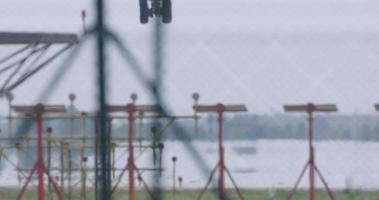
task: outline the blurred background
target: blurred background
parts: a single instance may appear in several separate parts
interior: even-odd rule
[[[377,20],[379,16],[379,0],[259,0],[172,0],[172,23],[159,25],[162,37],[158,44],[162,49],[159,55],[162,62],[160,93],[166,110],[172,115],[201,116],[198,121],[193,118],[172,122],[182,130],[169,126],[159,138],[159,142],[165,143],[162,165],[164,169],[159,186],[168,190],[172,187],[173,173],[172,156],[178,156],[175,179],[180,175],[183,179],[182,190],[199,191],[207,182],[209,173],[218,160],[217,132],[217,116],[209,113],[204,114],[194,113],[192,93],[200,93],[199,104],[215,104],[219,102],[227,104],[245,104],[249,112],[225,114],[225,157],[227,165],[247,199],[283,199],[295,183],[308,157],[307,122],[305,113],[288,114],[283,111],[283,104],[332,103],[338,105],[338,113],[315,115],[314,130],[316,161],[331,189],[339,194],[343,191],[355,191],[354,195],[338,196],[338,199],[378,199],[376,192],[379,188],[379,174],[377,158],[379,151],[379,117],[376,113],[374,104],[379,102],[378,66],[379,42]],[[44,97],[44,91],[65,61],[70,59],[70,53],[66,52],[12,91],[14,105],[33,105],[40,102],[48,104],[66,104],[68,110],[65,116],[80,115],[83,111],[93,115],[98,110],[96,66],[97,62],[95,37],[89,37],[81,46],[72,64]],[[82,10],[86,10],[85,29],[90,30],[96,22],[95,1],[53,0],[28,1],[24,0],[1,0],[0,5],[0,32],[20,32],[73,33],[81,36],[85,32],[81,15]],[[121,38],[124,45],[135,57],[144,76],[149,80],[155,79],[156,27],[154,19],[144,25],[139,22],[139,2],[135,0],[107,0],[105,4],[106,27]],[[149,88],[141,81],[115,44],[106,46],[107,104],[130,104],[130,94],[138,93],[137,104],[153,104],[157,103]],[[17,169],[30,166],[35,160],[32,147],[28,156],[14,148],[14,143],[35,142],[25,138],[21,141],[2,140],[0,182],[2,188],[19,188],[25,179]],[[25,131],[32,135],[36,133],[34,123],[26,130],[19,128],[26,120],[16,118],[17,114],[10,112],[6,98],[0,98],[0,123],[3,137],[14,135],[25,137]],[[64,137],[86,132],[88,137],[95,134],[94,122],[69,119],[46,122],[45,127],[52,126],[56,134]],[[145,139],[140,144],[152,144],[154,140],[149,129],[158,123],[161,128],[171,122],[167,119],[159,120],[147,119],[143,122],[136,121],[136,132]],[[111,131],[114,137],[125,137],[129,123],[125,120],[113,120]],[[80,164],[84,153],[89,159],[88,168],[93,168],[94,153],[92,148],[83,153],[72,153],[69,159]],[[138,166],[152,167],[152,147],[137,160]],[[300,185],[299,199],[307,199],[308,177],[307,173]],[[8,44],[0,46],[0,54],[3,58],[21,46]],[[113,153],[121,159],[115,166],[122,168],[126,163],[125,149],[121,148]],[[155,170],[144,172],[147,183],[153,185]],[[70,92],[76,94],[76,99],[71,104],[67,96]],[[125,175],[120,184],[126,188],[129,182]],[[7,81],[8,75],[3,73],[0,77],[0,83]],[[80,172],[73,172],[72,179],[80,179]],[[226,182],[227,189],[234,188],[229,178]],[[318,179],[315,187],[322,189],[323,183]],[[57,167],[60,154],[57,149],[55,158]],[[325,191],[321,191],[320,199],[326,197]],[[60,45],[50,47],[52,51],[58,49]],[[94,184],[88,179],[88,189]],[[58,169],[53,175],[61,176]],[[9,114],[16,117],[9,121]],[[217,183],[213,182],[211,187],[217,187]]]

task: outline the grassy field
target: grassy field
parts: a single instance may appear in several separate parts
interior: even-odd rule
[[[262,190],[242,190],[243,194],[246,200],[285,200],[288,192],[284,190],[280,190],[273,192]],[[349,192],[339,191],[334,192],[336,200],[378,200],[379,192],[375,191],[351,191]],[[162,199],[167,200],[195,200],[199,194],[199,190],[180,190],[175,195],[170,191],[164,191]],[[16,199],[18,193],[18,189],[12,188],[0,188],[0,200],[11,200]],[[115,193],[112,200],[127,200],[127,191],[122,190]],[[306,191],[299,191],[293,196],[292,200],[304,200],[308,199],[308,195]],[[37,200],[36,191],[28,189],[26,192],[23,199],[26,200]],[[83,200],[85,199],[80,197],[80,193],[78,191],[74,191],[71,195],[65,194],[65,200]],[[216,191],[210,191],[204,194],[203,200],[217,200]],[[148,194],[143,191],[137,191],[137,200],[145,200],[150,199]],[[325,191],[318,191],[317,196],[317,200],[325,200],[329,199]],[[229,190],[228,193],[231,200],[238,199],[237,195],[233,190]],[[86,193],[86,200],[94,200],[93,190]],[[48,193],[46,200],[54,199]]]

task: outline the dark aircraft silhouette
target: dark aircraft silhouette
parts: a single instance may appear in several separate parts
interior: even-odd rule
[[[149,17],[161,17],[163,23],[170,23],[172,20],[172,15],[171,8],[172,8],[171,4],[171,0],[139,0],[140,10],[140,21],[143,25],[144,24],[148,23]]]

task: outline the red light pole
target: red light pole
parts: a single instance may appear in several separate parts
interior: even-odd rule
[[[50,106],[39,104],[35,106],[12,106],[12,109],[17,113],[28,115],[35,115],[36,119],[37,127],[37,161],[29,175],[26,181],[17,197],[17,200],[21,200],[22,199],[26,189],[34,174],[36,172],[38,176],[38,188],[37,186],[38,194],[38,200],[45,200],[44,176],[45,173],[49,180],[53,185],[54,190],[57,195],[59,200],[63,200],[63,193],[59,190],[58,186],[54,180],[51,176],[44,163],[43,152],[43,119],[42,117],[44,113],[60,113],[65,112],[65,107],[62,105],[48,105]]]
[[[135,105],[133,102],[132,104],[122,105],[113,105],[107,106],[108,113],[109,112],[124,112],[128,113],[128,151],[129,155],[128,160],[128,167],[127,167],[129,175],[129,196],[128,200],[134,200],[136,199],[135,192],[135,172],[137,168],[135,164],[134,153],[133,141],[133,137],[135,114],[137,112],[157,112],[161,109],[160,108],[159,106],[151,105]],[[112,193],[115,189],[115,187],[112,191]]]
[[[215,105],[196,105],[193,107],[196,112],[216,112],[218,116],[218,133],[219,155],[219,161],[216,166],[212,171],[210,176],[208,182],[205,187],[201,192],[197,199],[200,200],[207,189],[217,168],[219,169],[218,192],[219,200],[226,200],[225,183],[225,171],[226,171],[234,186],[240,199],[244,199],[241,193],[239,188],[235,182],[230,172],[227,168],[225,164],[224,156],[223,137],[223,125],[224,121],[223,116],[224,112],[247,112],[245,105],[226,105],[219,103]]]
[[[329,187],[326,181],[317,167],[315,160],[315,155],[313,143],[313,119],[314,121],[313,114],[315,112],[336,112],[337,110],[336,105],[332,104],[317,105],[310,103],[304,105],[284,105],[284,110],[287,112],[306,112],[308,115],[308,131],[309,153],[309,159],[305,165],[299,177],[296,182],[294,187],[287,196],[287,200],[291,199],[299,184],[307,168],[309,167],[309,200],[316,200],[315,176],[315,172],[319,176],[327,191],[328,195],[331,200],[334,200],[334,196]]]

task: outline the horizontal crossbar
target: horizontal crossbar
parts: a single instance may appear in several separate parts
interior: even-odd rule
[[[197,112],[246,112],[247,110],[246,106],[241,104],[233,105],[226,105],[219,103],[220,104],[212,105],[199,105],[193,106],[194,110]]]
[[[57,44],[61,43],[65,44],[70,43],[77,43],[79,40],[77,35],[75,34],[53,33],[26,33],[6,32],[0,32],[0,44],[25,44],[38,43]]]
[[[156,105],[137,105],[129,104],[127,105],[111,105],[107,106],[108,113],[109,112],[127,112],[131,111],[136,112],[158,112],[161,110],[160,106]]]
[[[39,104],[35,106],[13,106],[11,107],[16,113],[25,114],[45,113],[47,112],[52,113],[58,113],[65,112],[66,110],[64,105],[45,105]]]
[[[323,112],[336,112],[337,110],[337,106],[334,104],[320,104],[316,105],[311,103],[307,104],[299,105],[285,105],[283,106],[285,111],[288,112],[302,112],[300,111],[307,112],[316,112],[314,111]]]

